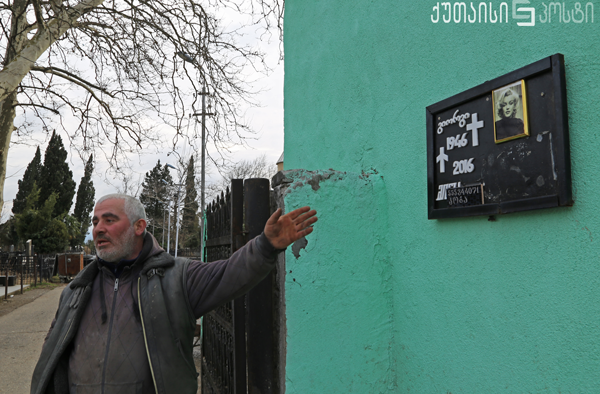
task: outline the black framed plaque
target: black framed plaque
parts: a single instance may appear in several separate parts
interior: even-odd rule
[[[433,219],[480,215],[493,215],[528,210],[572,205],[571,178],[564,56],[556,54],[492,80],[427,107],[428,218]],[[481,194],[469,194],[467,199],[464,191],[476,191]],[[448,189],[463,188],[451,192],[449,200]]]

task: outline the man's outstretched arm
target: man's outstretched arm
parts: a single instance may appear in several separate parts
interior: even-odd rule
[[[187,288],[190,304],[197,318],[220,305],[245,293],[257,284],[272,270],[275,265],[277,253],[305,235],[310,234],[314,228],[310,226],[317,221],[316,212],[308,207],[303,207],[284,215],[279,209],[269,218],[261,235],[251,240],[226,260],[221,260],[208,263],[192,262],[189,266],[187,272]]]

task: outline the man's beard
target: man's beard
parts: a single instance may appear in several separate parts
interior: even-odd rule
[[[132,255],[135,249],[135,244],[134,240],[135,236],[135,232],[133,226],[130,226],[120,239],[109,238],[103,236],[99,236],[96,241],[104,239],[110,241],[109,247],[102,249],[96,248],[96,253],[98,257],[105,261],[117,263],[123,259],[125,259]]]

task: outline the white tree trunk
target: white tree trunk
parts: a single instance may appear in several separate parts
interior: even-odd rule
[[[0,103],[0,207],[4,207],[3,189],[7,168],[7,163],[8,153],[12,132],[14,127],[15,109],[14,104],[16,101],[16,93],[14,92]]]
[[[30,71],[35,62],[49,47],[69,29],[74,26],[80,16],[88,12],[99,5],[105,0],[87,0],[81,2],[74,7],[63,11],[60,15],[49,22],[45,28],[39,30],[35,35],[0,72],[0,101],[4,100],[6,96],[16,89],[19,84]]]
[[[7,167],[7,160],[11,137],[14,128],[15,108],[17,101],[16,89],[24,78],[28,74],[35,63],[46,50],[69,29],[75,25],[79,17],[103,3],[104,0],[86,0],[81,2],[74,7],[64,10],[43,28],[38,30],[31,40],[27,40],[25,27],[27,23],[24,10],[27,6],[27,0],[16,0],[13,4],[13,12],[14,18],[11,22],[11,36],[8,41],[12,43],[7,48],[6,64],[0,72],[0,200],[0,211],[4,204],[3,193]]]

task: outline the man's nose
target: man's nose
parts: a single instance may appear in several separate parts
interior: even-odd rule
[[[94,228],[93,226],[93,231],[92,233],[94,240],[98,235],[106,233],[105,232],[105,228],[102,222],[98,222]]]

